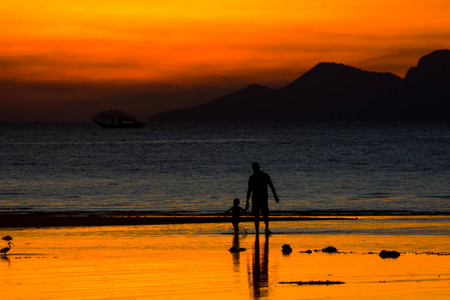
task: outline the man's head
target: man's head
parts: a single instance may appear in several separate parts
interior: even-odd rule
[[[258,162],[254,162],[252,165],[252,168],[254,172],[256,172],[260,170],[260,166]]]

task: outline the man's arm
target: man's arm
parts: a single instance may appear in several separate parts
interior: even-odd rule
[[[279,202],[280,201],[278,197],[274,186],[269,176],[268,179],[268,184],[271,189],[272,192],[275,200],[278,204]]]
[[[247,192],[246,208],[247,210],[250,206],[249,201],[251,195],[251,191],[249,188]]]
[[[247,193],[246,202],[246,209],[248,209],[250,207],[249,202],[250,197],[252,192],[250,186],[250,178],[249,180]]]

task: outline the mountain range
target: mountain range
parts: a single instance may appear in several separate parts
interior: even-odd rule
[[[166,111],[149,118],[149,122],[224,121],[287,121],[300,120],[304,121],[315,120],[450,120],[450,50],[437,50],[419,59],[417,66],[410,68],[404,79],[391,73],[370,72],[342,64],[332,63],[319,63],[287,86],[279,89],[253,84],[241,90],[206,103],[188,108]]]

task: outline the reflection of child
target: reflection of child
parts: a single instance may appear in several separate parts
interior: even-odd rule
[[[246,210],[245,208],[245,210],[239,206],[240,204],[240,200],[239,198],[235,198],[233,202],[233,206],[228,210],[224,213],[232,213],[232,222],[234,229],[234,233],[237,234],[238,234],[239,229],[238,228],[240,220],[240,216],[241,212],[245,212]]]

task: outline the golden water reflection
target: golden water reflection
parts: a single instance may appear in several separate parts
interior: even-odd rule
[[[13,236],[15,246],[0,262],[0,289],[5,299],[209,299],[337,299],[360,299],[362,295],[370,299],[446,299],[450,293],[450,255],[427,255],[428,251],[440,252],[450,250],[450,235],[409,235],[339,234],[287,234],[235,236],[221,233],[229,232],[230,224],[203,224],[196,225],[127,226],[107,227],[63,228],[8,230],[0,233]],[[340,286],[300,286],[279,284],[285,281],[306,281],[310,280],[329,280],[346,282]],[[383,260],[378,255],[367,252],[377,252],[383,249],[402,251],[400,258]],[[299,252],[309,249],[319,249],[332,245],[342,252],[337,254],[316,253],[308,254]],[[274,224],[274,230],[292,226],[319,227],[317,223],[294,224]],[[334,228],[367,226],[354,222],[343,221],[335,224]],[[295,250],[288,256],[282,255],[281,246],[287,243]],[[246,248],[244,252],[230,253],[230,246]],[[324,221],[323,227],[331,227],[330,221]],[[392,228],[398,228],[402,224],[391,224]]]

